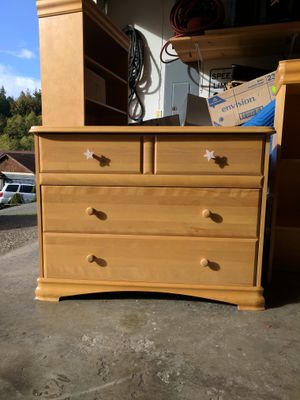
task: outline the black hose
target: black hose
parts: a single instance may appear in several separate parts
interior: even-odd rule
[[[128,36],[130,41],[129,58],[129,73],[129,96],[128,100],[129,110],[129,117],[133,120],[138,122],[142,122],[145,115],[145,108],[143,103],[137,91],[137,86],[140,80],[143,71],[144,63],[144,43],[143,38],[141,32],[136,29],[131,25],[127,25],[122,31]],[[130,111],[130,107],[136,100],[140,107],[140,111],[138,115],[132,115]]]

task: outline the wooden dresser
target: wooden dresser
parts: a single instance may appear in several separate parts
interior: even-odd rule
[[[39,208],[40,270],[36,299],[56,301],[63,296],[97,292],[140,291],[174,293],[195,296],[237,304],[240,310],[264,310],[264,300],[261,282],[269,150],[269,137],[274,132],[270,128],[160,127],[117,127],[91,126],[68,128],[42,126],[31,128],[35,135],[37,162],[37,192]]]

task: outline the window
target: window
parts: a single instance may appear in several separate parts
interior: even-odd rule
[[[33,186],[25,185],[21,185],[20,192],[25,193],[33,193]]]
[[[7,192],[17,192],[19,185],[15,185],[11,184],[12,185],[8,185],[6,189]]]

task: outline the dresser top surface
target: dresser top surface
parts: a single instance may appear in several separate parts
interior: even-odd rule
[[[37,134],[47,133],[50,134],[76,133],[87,134],[95,133],[116,134],[129,134],[158,135],[173,134],[178,135],[195,134],[203,135],[212,134],[221,135],[225,134],[234,135],[243,135],[256,134],[269,136],[275,133],[274,128],[268,127],[236,127],[238,126],[230,127],[197,126],[183,126],[185,127],[177,126],[102,126],[62,127],[40,126],[33,126],[30,131]]]

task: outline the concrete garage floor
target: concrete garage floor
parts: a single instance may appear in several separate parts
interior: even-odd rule
[[[235,306],[178,296],[129,294],[84,296],[53,303],[33,301],[38,268],[38,246],[35,240],[30,244],[8,252],[0,257],[0,400],[28,399],[143,400],[300,400],[300,299],[299,282],[296,275],[278,276],[268,294],[269,308],[263,312],[239,312]],[[287,288],[283,294],[282,287]]]

